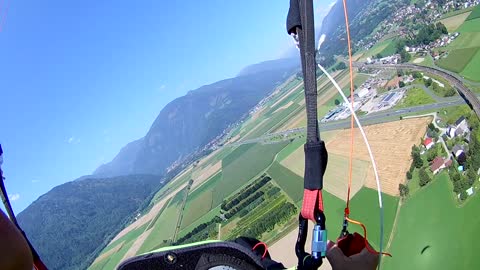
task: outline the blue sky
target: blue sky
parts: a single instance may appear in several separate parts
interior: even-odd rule
[[[97,1],[87,0],[81,1],[47,0],[40,1],[0,0],[0,15],[4,21],[0,36],[0,140],[5,150],[3,170],[7,179],[6,184],[15,210],[19,212],[40,196],[55,186],[90,173],[101,164],[112,159],[122,146],[145,135],[151,124],[164,105],[191,90],[203,85],[234,76],[245,66],[265,60],[280,58],[293,45],[285,30],[285,18],[288,8],[288,0],[188,1],[125,1],[121,0]],[[325,14],[332,0],[315,0],[318,17]]]

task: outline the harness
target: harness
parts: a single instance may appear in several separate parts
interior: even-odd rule
[[[13,210],[8,196],[6,190],[4,183],[3,171],[1,170],[3,150],[0,143],[0,188],[1,190],[0,195],[9,217],[11,221],[15,226],[22,234],[28,244],[30,250],[32,254],[34,267],[37,270],[47,270],[47,268],[41,259],[39,255],[18,223]]]

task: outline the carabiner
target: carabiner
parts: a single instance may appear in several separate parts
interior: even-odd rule
[[[348,228],[347,230],[348,225],[348,221],[346,217],[344,217],[344,220],[342,225],[342,229],[340,234],[339,239],[344,237],[348,235],[349,233]]]
[[[322,264],[322,259],[326,256],[327,244],[327,232],[325,227],[325,223],[326,219],[324,213],[318,210],[315,214],[316,225],[314,225],[312,239],[312,254],[307,253],[305,250],[305,244],[307,236],[308,230],[308,219],[304,218],[300,213],[299,218],[299,231],[295,247],[295,251],[298,259],[298,263],[297,270],[307,270],[318,269]]]

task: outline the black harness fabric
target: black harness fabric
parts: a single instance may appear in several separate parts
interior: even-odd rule
[[[315,38],[313,8],[313,0],[291,0],[287,20],[287,29],[288,33],[295,32],[298,36],[300,44],[300,51],[304,81],[307,121],[307,138],[305,146],[304,144],[305,157],[304,188],[310,190],[321,190],[323,187],[323,177],[327,166],[328,156],[324,142],[320,140],[320,136],[317,113],[317,92],[315,48]]]
[[[288,34],[295,33],[296,33],[296,28],[299,27],[301,28],[301,18],[300,11],[299,0],[290,0],[290,7],[288,12],[286,25]]]
[[[283,265],[274,261],[269,258],[261,259],[261,255],[257,252],[252,251],[252,241],[243,239],[236,242],[222,242],[202,244],[194,246],[177,249],[173,246],[170,250],[158,252],[154,252],[134,257],[122,262],[117,269],[122,270],[205,270],[215,266],[224,265],[232,267],[238,270],[263,270],[261,269],[273,270],[286,269]],[[167,258],[175,258],[171,261]]]
[[[323,179],[326,168],[328,161],[328,154],[326,150],[325,144],[322,140],[318,142],[310,142],[304,145],[305,159],[304,185],[304,189],[313,190],[319,190],[323,189]]]

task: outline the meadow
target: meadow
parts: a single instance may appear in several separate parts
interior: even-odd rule
[[[456,206],[452,193],[452,186],[447,174],[442,173],[426,188],[419,190],[404,203],[400,211],[396,232],[393,239],[390,251],[394,257],[383,260],[383,269],[480,269],[480,261],[472,244],[480,240],[480,236],[476,232],[480,225],[480,220],[477,213],[480,206],[480,197],[477,195],[472,198],[461,208]]]

